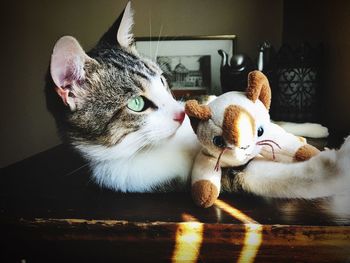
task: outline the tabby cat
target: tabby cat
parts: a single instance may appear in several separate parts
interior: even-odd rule
[[[113,25],[102,37],[97,44],[90,52],[86,53],[74,37],[65,36],[58,40],[54,47],[51,59],[50,72],[46,87],[46,92],[48,108],[53,114],[63,139],[75,147],[89,162],[94,180],[101,186],[124,192],[150,192],[162,190],[174,190],[176,186],[185,187],[189,181],[193,160],[200,147],[196,137],[185,114],[183,105],[173,98],[160,68],[152,61],[140,56],[134,48],[131,30],[133,23],[133,13],[129,2],[124,11]],[[350,140],[348,139],[341,151],[326,151],[306,162],[294,164],[278,164],[271,162],[266,169],[258,168],[267,172],[263,177],[248,176],[249,180],[236,181],[242,187],[234,187],[262,195],[312,197],[330,193],[329,185],[339,184],[340,175],[350,170],[348,159],[350,152]],[[310,193],[311,189],[317,192]]]
[[[65,140],[69,142],[89,160],[94,178],[100,185],[125,192],[145,192],[157,190],[164,184],[171,184],[174,180],[183,185],[188,180],[194,156],[198,149],[198,144],[182,105],[173,98],[160,68],[153,61],[140,57],[132,45],[133,39],[130,32],[133,22],[132,10],[129,3],[123,13],[90,52],[86,54],[74,37],[65,36],[58,40],[53,50],[50,69],[53,82],[51,86],[47,87],[47,95],[52,98],[48,103],[53,112]],[[58,97],[52,92],[54,88],[63,101],[52,102],[53,96]]]

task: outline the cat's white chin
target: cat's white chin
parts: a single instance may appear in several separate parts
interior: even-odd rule
[[[156,187],[176,179],[185,183],[189,180],[192,167],[193,160],[199,149],[199,144],[196,137],[191,128],[188,118],[186,118],[183,124],[178,126],[167,138],[160,139],[161,143],[155,144],[140,151],[130,143],[135,135],[129,133],[130,139],[115,146],[109,147],[98,145],[74,145],[89,160],[93,178],[98,184],[104,187],[124,192],[147,192],[151,191]]]
[[[170,140],[176,136],[178,134],[176,133],[181,133],[182,125],[183,124],[178,124],[180,125],[176,125],[178,126],[168,134],[170,135],[164,137],[163,140]]]

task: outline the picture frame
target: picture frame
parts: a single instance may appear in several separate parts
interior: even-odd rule
[[[137,37],[135,40],[136,48],[141,55],[149,58],[159,64],[164,74],[175,97],[186,97],[205,94],[213,94],[217,95],[221,94],[220,69],[222,62],[221,56],[218,54],[218,50],[223,49],[230,57],[235,53],[236,45],[236,35],[216,35],[214,36],[189,36],[167,37]]]

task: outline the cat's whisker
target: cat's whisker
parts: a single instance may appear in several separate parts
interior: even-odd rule
[[[69,176],[82,169],[89,165],[89,163],[87,163],[79,167],[65,175],[65,176]]]
[[[151,152],[155,147],[155,145],[151,144],[149,144],[148,147],[144,148],[143,149],[145,155],[146,153],[146,155],[150,153],[151,153]]]
[[[163,139],[167,138],[176,132],[172,129],[169,129],[167,130],[153,131],[152,134],[152,140],[156,141],[158,143],[160,138],[164,138]]]
[[[159,49],[160,39],[163,27],[163,23],[160,28],[160,30],[158,38],[157,45],[154,58],[154,61],[157,61],[158,51]]]
[[[147,137],[147,135],[141,135],[140,137],[135,139],[130,143],[127,146],[127,147],[132,153],[130,156],[134,156],[136,154],[146,146],[148,142]],[[134,149],[136,150],[132,151],[129,149],[136,148]]]
[[[154,130],[150,130],[148,131],[144,131],[138,138],[133,141],[133,144],[136,144],[136,146],[141,148],[137,150],[141,150],[145,147],[154,143],[152,142],[159,139],[160,135],[162,135],[162,133],[160,133]]]
[[[185,98],[181,97],[182,98],[178,99],[179,102],[184,103],[185,102]]]
[[[151,22],[152,24],[151,19],[151,11],[149,11],[149,23],[150,31],[149,35],[150,39],[149,44],[149,57],[152,58],[152,27]]]
[[[146,154],[152,150],[154,146],[148,141],[146,140],[145,139],[141,145],[139,145],[139,147],[136,152],[133,153],[129,158],[129,160],[131,160],[135,157],[142,151]],[[146,147],[146,151],[145,149]]]

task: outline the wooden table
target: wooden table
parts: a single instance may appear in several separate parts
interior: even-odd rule
[[[350,200],[346,195],[309,201],[299,200],[270,199],[241,194],[223,195],[214,207],[203,209],[194,206],[188,193],[151,194],[122,194],[99,188],[89,178],[89,169],[81,158],[66,146],[61,145],[1,170],[0,203],[1,262],[51,262],[84,261],[103,262],[107,261],[122,262],[195,262],[295,262],[350,262]]]

